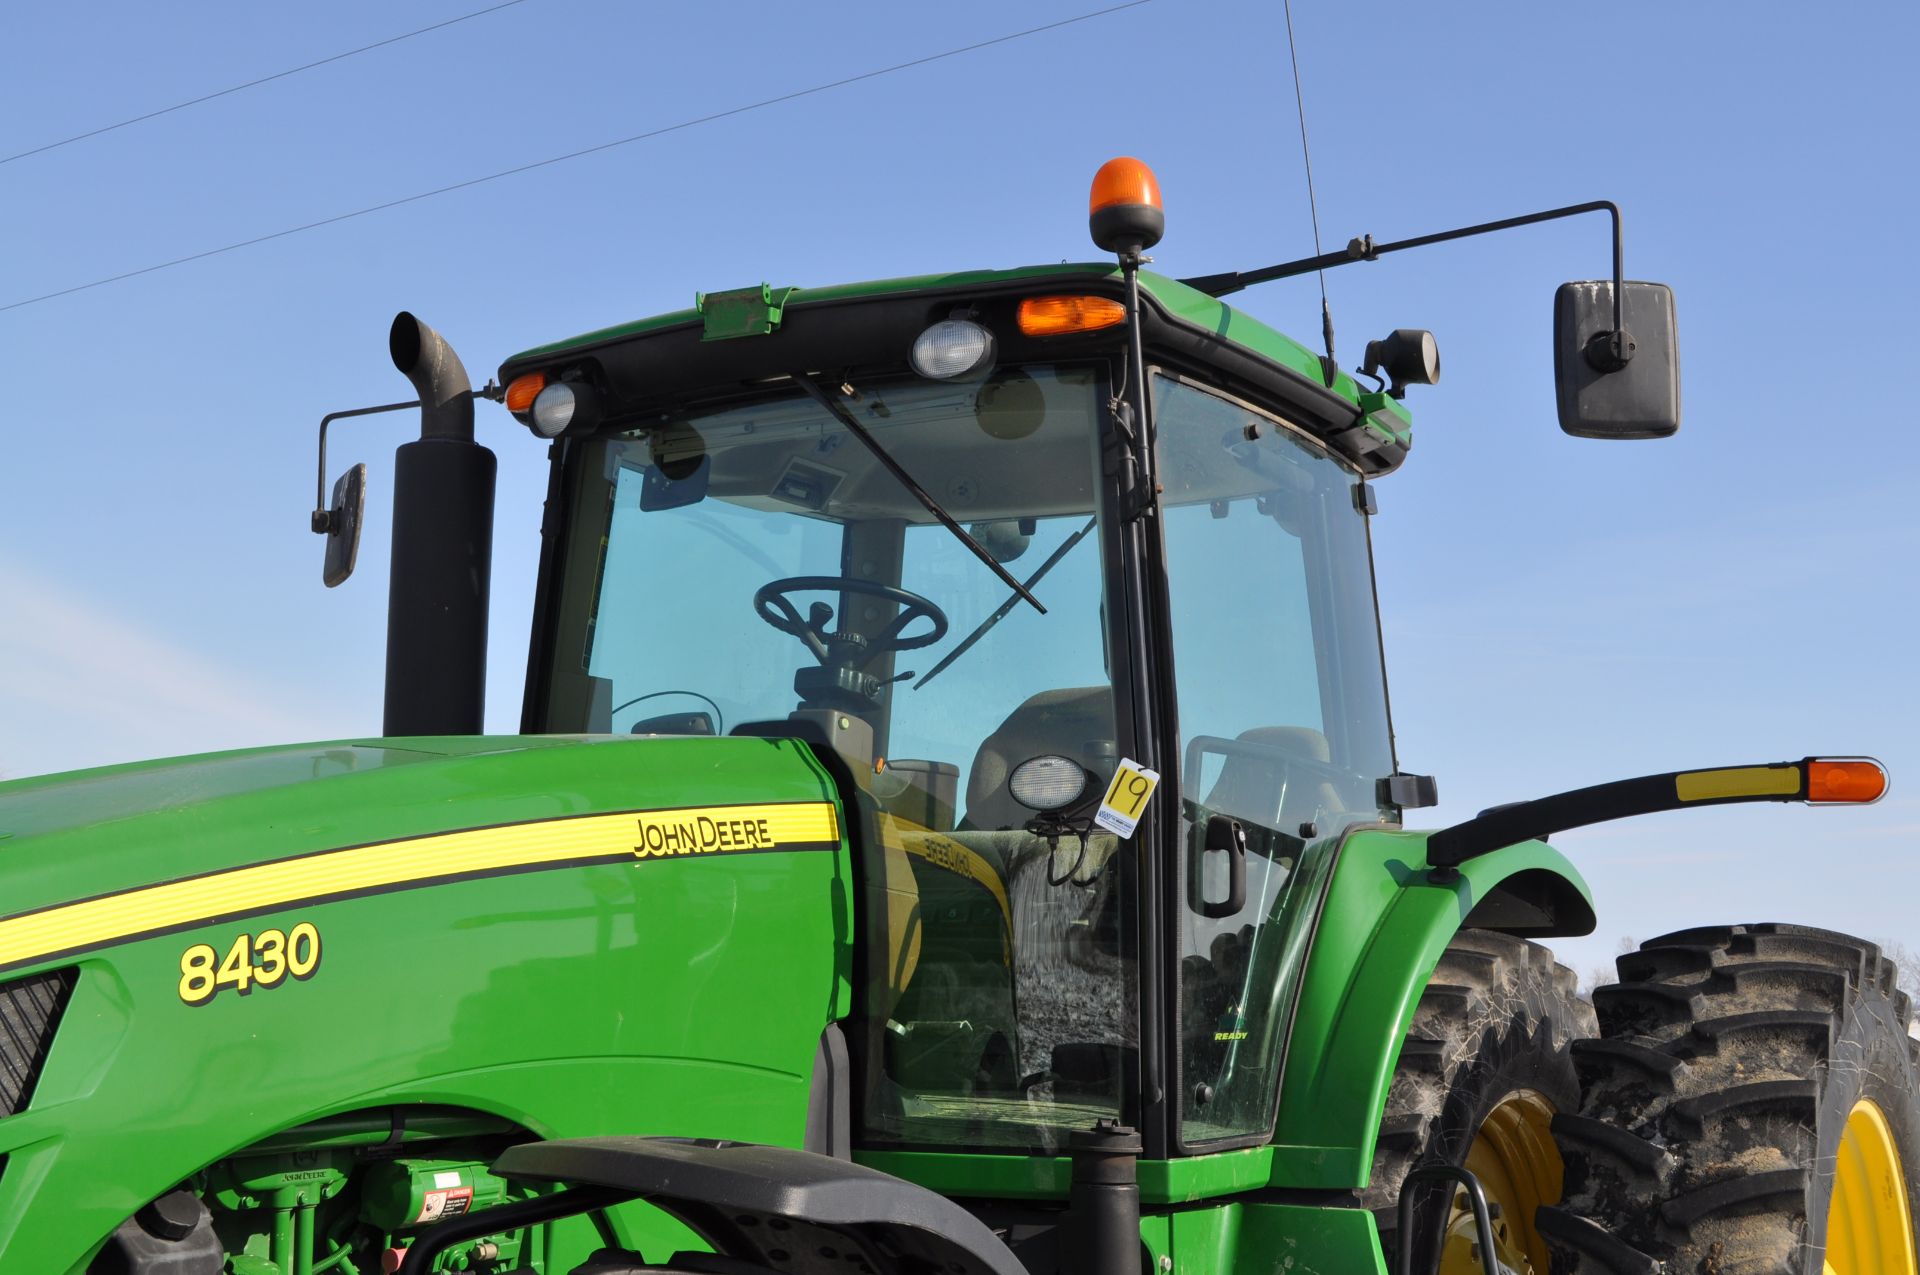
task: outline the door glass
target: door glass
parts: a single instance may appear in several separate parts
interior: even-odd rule
[[[1300,435],[1236,401],[1163,377],[1156,381],[1158,447],[1180,737],[1179,778],[1182,817],[1181,1004],[1183,1144],[1262,1136],[1271,1125],[1282,1042],[1306,917],[1295,881],[1306,845],[1354,823],[1382,818],[1377,782],[1393,770],[1365,519],[1354,501],[1358,477]]]

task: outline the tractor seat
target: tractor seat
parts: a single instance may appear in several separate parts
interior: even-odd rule
[[[968,777],[966,815],[960,827],[974,831],[992,831],[1022,828],[1034,813],[1013,799],[1006,784],[1014,767],[1035,756],[1053,754],[1072,757],[1103,782],[1111,776],[1115,760],[1116,731],[1111,689],[1105,686],[1050,690],[1035,694],[1022,703],[981,744]]]
[[[1339,793],[1327,780],[1323,769],[1330,760],[1330,746],[1324,733],[1308,727],[1276,726],[1251,728],[1236,735],[1236,740],[1268,750],[1271,758],[1235,753],[1225,754],[1221,772],[1202,803],[1207,810],[1247,822],[1292,833],[1297,825],[1343,808]],[[1287,766],[1285,753],[1319,765]]]

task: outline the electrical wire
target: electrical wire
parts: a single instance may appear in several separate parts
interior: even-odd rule
[[[0,165],[50,151],[291,76],[521,4],[527,0],[506,0],[488,7],[324,58],[178,103],[0,158]]]
[[[420,201],[781,104],[1121,12],[1147,4],[1153,0],[1127,0],[1123,3],[769,98],[665,126],[348,212],[2,305],[0,312],[10,311],[384,211]]]

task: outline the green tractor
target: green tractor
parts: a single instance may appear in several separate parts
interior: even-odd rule
[[[1151,173],[1117,160],[1095,180],[1091,227],[1109,262],[954,274],[823,289],[753,288],[515,355],[477,392],[444,340],[403,313],[390,352],[418,389],[422,436],[398,451],[382,737],[166,760],[0,784],[0,1271],[7,1275],[362,1275],[451,1271],[553,1275],[1207,1275],[1215,1273],[1914,1275],[1920,1067],[1890,963],[1858,939],[1784,924],[1701,928],[1648,942],[1588,1004],[1539,941],[1592,930],[1589,890],[1548,836],[1602,819],[1740,801],[1873,801],[1887,782],[1877,762],[1834,757],[1641,777],[1501,807],[1435,833],[1404,827],[1435,786],[1395,765],[1370,553],[1373,484],[1408,453],[1407,388],[1437,379],[1432,337],[1398,330],[1349,373],[1218,300],[1240,286],[1599,204],[1184,283],[1141,270],[1164,224]],[[1679,424],[1671,295],[1621,277],[1617,213],[1613,279],[1563,286],[1555,305],[1561,424],[1588,437],[1659,437]],[[472,440],[475,398],[499,399],[549,451],[521,736],[481,733],[494,457]],[[355,468],[313,514],[333,584],[353,571],[365,487]]]

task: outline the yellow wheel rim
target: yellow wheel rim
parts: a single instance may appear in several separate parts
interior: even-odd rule
[[[1916,1275],[1915,1239],[1907,1192],[1896,1142],[1882,1110],[1872,1101],[1862,1101],[1853,1108],[1837,1153],[1835,1179],[1829,1207],[1824,1275]]]
[[[1482,1123],[1464,1165],[1482,1183],[1492,1217],[1497,1258],[1517,1275],[1545,1275],[1550,1266],[1546,1246],[1533,1224],[1535,1210],[1541,1205],[1558,1203],[1562,1192],[1564,1167],[1549,1127],[1556,1108],[1543,1096],[1533,1091],[1519,1091],[1505,1098]],[[1456,1190],[1443,1244],[1438,1275],[1483,1275],[1473,1215],[1465,1192]]]

